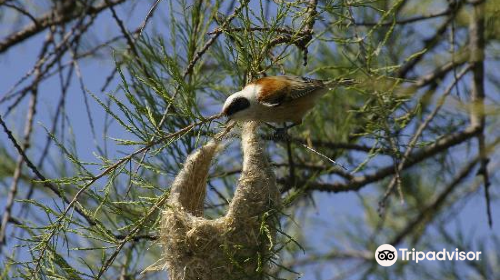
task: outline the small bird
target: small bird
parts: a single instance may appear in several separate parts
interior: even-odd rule
[[[352,85],[354,80],[348,79],[344,79],[333,81],[326,81],[296,76],[285,75],[281,76],[271,76],[261,78],[246,85],[242,90],[231,95],[226,99],[221,112],[231,120],[242,121],[254,120],[264,122],[281,123],[292,122],[290,126],[285,126],[285,131],[294,126],[301,124],[303,118],[314,106],[317,100],[323,95],[330,90],[330,85]]]

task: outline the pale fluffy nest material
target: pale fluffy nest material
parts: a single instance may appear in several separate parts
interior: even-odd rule
[[[275,177],[265,154],[263,145],[259,140],[257,133],[257,123],[252,122],[243,124],[242,134],[243,168],[237,187],[235,195],[230,204],[226,215],[214,220],[203,218],[203,206],[206,193],[206,183],[209,169],[213,159],[220,150],[222,143],[218,140],[213,140],[194,152],[187,158],[183,168],[177,176],[172,186],[170,197],[163,213],[161,232],[161,242],[164,249],[164,260],[170,279],[174,280],[187,279],[221,280],[232,279],[265,279],[270,266],[269,261],[273,256],[273,247],[280,207],[280,196]]]

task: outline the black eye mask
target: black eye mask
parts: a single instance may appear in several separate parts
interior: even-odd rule
[[[250,103],[247,98],[241,97],[234,99],[231,103],[226,109],[224,113],[228,116],[230,116],[249,107],[250,105]]]

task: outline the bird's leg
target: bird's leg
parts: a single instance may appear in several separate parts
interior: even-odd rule
[[[284,122],[283,127],[277,128],[275,128],[275,130],[274,137],[277,139],[283,139],[285,140],[290,138],[289,134],[288,133],[288,129],[297,125],[299,124],[295,123],[294,123],[288,126]]]
[[[279,139],[283,138],[283,135],[286,134],[286,129],[284,128],[280,128],[270,124],[271,123],[264,122],[265,126],[266,125],[275,131],[271,139],[273,140],[275,139]]]

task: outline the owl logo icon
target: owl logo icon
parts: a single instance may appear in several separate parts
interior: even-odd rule
[[[375,259],[379,265],[386,267],[391,266],[397,261],[397,252],[396,248],[389,244],[384,244],[379,246],[375,252]]]

